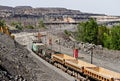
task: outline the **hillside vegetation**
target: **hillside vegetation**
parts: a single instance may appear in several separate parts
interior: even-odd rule
[[[107,26],[103,25],[98,25],[94,19],[90,19],[89,21],[80,23],[77,28],[77,32],[76,32],[75,36],[78,41],[81,41],[91,43],[98,45],[102,45],[102,46],[107,48],[116,50],[120,50],[120,25],[112,26],[114,27],[108,28]]]

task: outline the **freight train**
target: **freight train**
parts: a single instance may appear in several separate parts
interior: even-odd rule
[[[70,74],[71,75],[76,76],[78,79],[80,74],[81,75],[85,77],[92,78],[93,80],[100,81],[120,81],[120,73],[114,72],[104,68],[100,67],[97,66],[86,62],[81,60],[79,60],[73,57],[66,54],[62,54],[53,50],[49,49],[41,43],[33,43],[32,45],[32,49],[36,54],[52,64],[60,68],[64,71]]]

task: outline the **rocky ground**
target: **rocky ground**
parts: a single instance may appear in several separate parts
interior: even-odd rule
[[[52,49],[57,50],[55,51],[60,51],[66,54],[68,54],[72,56],[73,56],[73,48],[75,47],[79,49],[79,58],[82,60],[86,61],[90,63],[92,61],[90,61],[91,56],[90,51],[91,53],[91,48],[93,48],[93,61],[95,65],[103,67],[117,72],[120,72],[119,67],[120,69],[120,51],[114,50],[109,50],[105,48],[104,49],[101,45],[97,45],[97,46],[93,44],[86,43],[80,42],[75,42],[71,41],[68,37],[64,37],[66,36],[60,33],[58,35],[57,30],[56,32],[52,32],[54,33],[52,34],[49,33],[47,37],[44,37],[42,38],[44,43],[46,43],[44,44],[48,43],[48,38],[50,38],[51,36],[53,44],[52,45]],[[30,43],[30,40],[34,39],[34,36],[30,36],[33,34],[30,35],[28,32],[28,34],[24,32],[22,34],[22,32],[18,34],[15,35],[17,36],[19,36],[15,39],[21,43],[21,44],[26,45]],[[23,37],[22,35],[25,34],[27,35]],[[60,38],[60,42],[59,40]],[[51,46],[50,47],[51,49]]]
[[[79,49],[79,51],[81,51],[83,53],[90,55],[90,54],[93,48],[94,57],[96,57],[96,58],[108,61],[116,63],[120,63],[120,51],[116,50],[110,50],[106,48],[104,48],[100,45],[96,45],[87,43],[79,42],[74,42],[69,39],[67,39],[67,40],[63,38],[60,43],[56,43],[59,44],[68,48],[69,48],[73,49],[74,47]]]
[[[43,64],[42,62],[37,63],[36,59],[33,58],[30,53],[24,46],[20,45],[9,37],[9,36],[0,33],[0,81],[69,81],[63,77]]]
[[[50,36],[51,37],[54,44],[52,45],[52,49],[56,48],[55,49],[55,50],[60,51],[60,50],[64,53],[71,55],[73,54],[73,50],[71,50],[75,47],[74,46],[79,49],[79,57],[80,59],[85,61],[90,62],[90,56],[91,48],[93,48],[93,55],[94,53],[93,58],[94,62],[93,62],[95,65],[103,67],[117,72],[120,72],[119,67],[120,69],[120,51],[110,50],[107,49],[102,47],[103,46],[98,45],[98,46],[91,44],[80,42],[74,42],[67,38],[61,38],[61,36],[58,36],[56,32],[55,34],[51,35],[53,34],[49,34],[48,37],[43,37],[43,40],[45,44]],[[25,45],[30,44],[31,41],[30,40],[34,39],[33,34],[22,32],[24,33],[20,32],[22,33],[16,34],[14,35],[19,36],[15,39],[18,41],[25,46]],[[39,74],[35,74],[40,78],[43,76],[41,74],[39,77]],[[27,55],[31,58],[33,57],[31,56]],[[41,81],[44,81],[44,79],[42,80],[41,78]],[[56,79],[59,81],[59,78]],[[60,40],[59,42],[58,40],[59,38]],[[49,77],[48,79],[45,79],[48,81]],[[64,81],[66,80],[62,80],[60,81]],[[54,80],[50,80],[53,81],[54,81]],[[34,66],[33,68],[35,68]],[[55,79],[55,77],[53,78]],[[27,36],[24,36],[25,35]],[[57,39],[57,42],[56,40]],[[48,71],[49,73],[49,70]]]
[[[120,68],[119,70],[120,66],[119,67],[120,63],[120,51],[118,50],[111,50],[104,48],[100,45],[97,45],[86,43],[74,41],[70,40],[72,39],[67,37],[63,37],[66,35],[62,34],[61,35],[61,36],[57,34],[54,34],[52,38],[54,39],[58,39],[53,41],[54,42],[58,45],[55,46],[53,45],[52,44],[53,48],[57,48],[59,49],[57,50],[70,55],[73,56],[73,51],[74,47],[79,49],[79,56],[78,58],[84,61],[86,61],[90,63],[91,63],[91,57],[92,47],[93,49],[93,64],[97,65],[98,66],[103,67],[110,70],[115,71],[120,73]]]

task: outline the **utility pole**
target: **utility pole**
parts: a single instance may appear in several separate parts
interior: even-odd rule
[[[59,52],[61,52],[61,36],[59,39]],[[59,23],[60,27],[60,34],[61,32],[61,25]]]
[[[93,46],[91,49],[91,64],[93,64]]]
[[[59,39],[59,52],[61,52],[61,39]]]
[[[93,50],[95,46],[96,45],[92,45],[90,49],[90,54],[91,52],[90,56],[91,54],[91,64],[93,64]]]

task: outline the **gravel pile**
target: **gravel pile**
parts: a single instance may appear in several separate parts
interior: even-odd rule
[[[0,66],[4,68],[4,70],[0,68],[0,81],[69,81],[67,80],[63,77],[57,73],[47,67],[42,63],[40,62],[38,63],[36,59],[33,58],[29,51],[25,49],[26,48],[20,45],[16,42],[12,40],[9,36],[2,34],[0,34]]]
[[[26,62],[26,63],[30,61],[30,57],[29,59],[28,56],[29,52],[25,49],[10,38],[9,36],[0,34],[0,61],[1,61],[0,65],[6,69],[9,73],[10,74],[15,77],[18,76],[24,77],[26,80],[31,81],[30,77],[31,77],[33,76],[31,72],[28,70],[27,69],[24,65],[27,65],[22,63],[25,62]]]
[[[109,50],[105,48],[103,50],[95,49],[94,52],[94,56],[100,59],[110,61],[108,62],[116,63],[120,64],[120,51],[114,50]]]
[[[17,76],[18,75],[14,76],[10,74],[8,74],[10,73],[1,66],[0,67],[0,81],[26,81],[23,77],[19,75]]]
[[[0,67],[0,80],[3,81],[3,80],[8,81],[11,79],[13,81],[14,81],[13,75],[12,77],[1,65]]]

